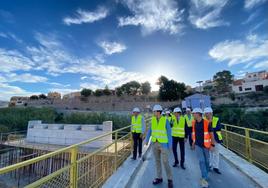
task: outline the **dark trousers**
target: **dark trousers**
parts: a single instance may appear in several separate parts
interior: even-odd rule
[[[191,147],[193,142],[192,137],[192,127],[188,127],[187,133],[188,139],[189,137],[189,143]]]
[[[180,155],[181,163],[179,164],[183,165],[185,160],[185,145],[184,138],[174,137],[172,137],[172,141],[173,141],[172,145],[173,153],[175,161],[175,163],[179,163],[178,159],[177,148],[178,143],[179,141],[180,151]]]
[[[133,158],[136,158],[137,156],[137,147],[138,149],[139,155],[143,154],[142,153],[142,142],[141,133],[132,133],[133,141]]]

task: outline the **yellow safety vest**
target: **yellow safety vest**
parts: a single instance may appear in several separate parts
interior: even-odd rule
[[[132,117],[131,124],[132,125],[131,129],[133,133],[142,133],[142,115],[138,115],[137,117],[133,115]]]
[[[182,116],[181,115],[178,123],[177,118],[176,116],[172,116],[173,125],[172,130],[172,135],[173,137],[177,137],[184,138],[185,136],[185,118]]]
[[[191,115],[190,120],[187,114],[183,117],[186,119],[187,125],[188,127],[192,127],[192,122],[194,119],[192,114],[191,113],[190,117]]]
[[[167,118],[169,122],[171,121],[172,117],[173,116],[168,116]]]
[[[168,137],[166,127],[166,122],[167,118],[162,116],[160,118],[158,122],[157,119],[155,116],[153,116],[151,122],[151,130],[152,142],[154,142],[158,141],[160,143],[168,143]]]
[[[214,116],[213,115],[212,124],[212,128],[215,128],[217,125],[219,118]],[[222,136],[221,131],[216,131],[216,133],[218,137],[219,140],[222,140]]]

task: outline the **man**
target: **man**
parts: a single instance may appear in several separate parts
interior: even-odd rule
[[[219,170],[219,146],[222,142],[222,138],[221,129],[222,126],[220,122],[218,117],[213,116],[213,111],[211,107],[208,107],[204,109],[205,117],[212,125],[213,130],[214,134],[215,141],[215,146],[213,150],[209,152],[210,154],[210,158],[209,163],[210,161],[210,167],[213,168],[214,172],[218,173],[216,174],[221,174],[221,172]]]
[[[186,113],[184,117],[186,121],[187,125],[187,136],[189,139],[189,143],[191,147],[192,145],[192,122],[194,119],[192,113],[191,115],[191,110],[190,108],[186,108]]]
[[[192,138],[193,140],[192,149],[196,151],[197,158],[199,159],[199,165],[201,172],[202,176],[201,181],[201,185],[203,188],[207,188],[208,186],[208,182],[209,162],[209,150],[212,150],[215,145],[213,130],[208,120],[202,118],[202,110],[199,108],[195,108],[193,111],[194,120],[192,123]]]
[[[172,118],[171,114],[169,110],[168,109],[165,113],[168,120],[170,122]]]
[[[142,140],[145,129],[145,124],[144,117],[140,114],[140,110],[139,108],[135,108],[134,107],[133,112],[131,119],[131,129],[133,141],[133,155],[132,159],[135,160],[136,160],[137,154],[137,149],[138,147],[139,157],[140,159],[142,155]]]
[[[157,176],[153,181],[154,186],[163,182],[162,174],[162,170],[161,159],[166,172],[166,173],[168,180],[168,186],[169,188],[173,188],[172,173],[169,164],[168,156],[169,150],[172,146],[172,144],[171,129],[170,124],[166,117],[165,117],[161,115],[163,108],[159,105],[154,105],[153,110],[154,114],[151,121],[151,125],[149,128],[148,133],[146,137],[146,146],[148,143],[151,136],[151,140],[153,144],[153,152],[155,160]]]
[[[175,167],[179,164],[177,152],[177,145],[179,141],[180,151],[180,160],[181,158],[180,164],[181,168],[185,170],[184,162],[185,160],[185,143],[187,139],[186,128],[186,123],[185,119],[181,114],[182,112],[180,108],[178,107],[173,110],[174,114],[172,117],[172,145],[173,153],[175,161],[173,165],[173,167]]]

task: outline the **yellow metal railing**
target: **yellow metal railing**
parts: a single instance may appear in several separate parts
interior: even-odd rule
[[[132,141],[131,133],[130,131],[131,125],[125,127],[97,137],[48,153],[38,157],[5,167],[0,169],[0,176],[7,176],[16,173],[16,176],[20,175],[29,176],[23,173],[30,169],[29,177],[22,181],[18,187],[25,187],[29,188],[38,187],[47,187],[54,188],[69,187],[74,188],[81,187],[100,187],[117,169],[131,153]],[[111,142],[103,147],[89,152],[87,151],[85,146],[92,144],[97,141],[97,142],[111,136],[113,138]],[[38,176],[33,175],[37,168],[42,170],[46,170],[50,172],[48,175],[43,175],[42,171],[37,172]],[[149,119],[145,119],[146,123]]]
[[[224,129],[222,131],[223,138],[225,147],[235,152],[246,159],[250,162],[253,163],[267,171],[268,171],[268,141],[267,143],[268,137],[268,132],[264,131],[261,131],[253,129],[226,124],[222,124],[224,125]]]

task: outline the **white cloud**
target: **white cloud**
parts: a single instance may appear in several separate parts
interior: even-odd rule
[[[175,34],[181,31],[182,27],[182,17],[184,10],[179,11],[178,8],[177,2],[173,0],[139,0],[135,1],[131,0],[122,0],[121,2],[126,5],[133,15],[134,16],[119,17],[119,26],[126,26],[128,25],[141,26],[143,35],[149,34],[155,31],[161,31],[167,32],[171,34]]]
[[[115,53],[120,53],[127,49],[127,48],[124,44],[116,42],[104,41],[100,42],[98,45],[104,50],[105,54],[110,55],[114,54]]]
[[[255,64],[254,68],[257,68],[268,69],[268,60],[260,62],[256,64]]]
[[[222,19],[221,18],[221,14],[222,10],[226,5],[228,1],[229,0],[191,0],[190,4],[189,17],[189,21],[196,27],[200,29],[207,29],[215,27],[223,26],[227,26],[230,24]]]
[[[236,64],[245,63],[249,65],[245,67],[247,68],[252,65],[253,65],[255,61],[259,61],[264,58],[268,60],[268,39],[263,39],[256,35],[248,35],[245,40],[234,40],[232,41],[228,40],[217,44],[210,50],[209,51],[209,55],[217,61],[227,61],[229,66],[231,66]]]
[[[84,80],[88,78],[87,76],[84,76],[79,79]]]
[[[244,8],[249,10],[250,9],[251,9],[264,3],[268,1],[266,0],[245,0]]]
[[[242,21],[242,24],[247,24],[251,22],[256,18],[257,18],[260,12],[258,9],[257,11],[256,11],[252,13],[251,13],[247,19],[247,21],[246,19],[243,23]]]
[[[76,15],[73,17],[67,17],[63,19],[63,22],[67,25],[75,24],[92,23],[99,20],[103,19],[108,16],[108,12],[109,12],[106,8],[102,7],[100,7],[95,11],[93,12],[79,9],[76,11]]]
[[[33,94],[33,93],[25,91],[25,90],[21,88],[16,86],[12,86],[5,83],[0,83],[0,100],[8,101],[11,98],[9,97],[16,96],[28,96],[32,94]]]
[[[1,81],[4,82],[18,82],[31,83],[46,82],[47,80],[47,78],[45,77],[34,75],[27,73],[18,75],[15,73],[10,73],[3,76],[0,76],[0,83]]]

